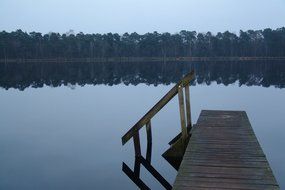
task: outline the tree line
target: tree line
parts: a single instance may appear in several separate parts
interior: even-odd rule
[[[209,57],[223,56],[230,57],[278,57],[285,56],[285,27],[273,30],[268,28],[263,30],[256,30],[240,31],[238,35],[228,31],[222,33],[212,34],[211,32],[203,33],[198,33],[195,31],[189,31],[183,30],[176,34],[152,32],[141,35],[137,33],[125,33],[121,35],[116,33],[98,34],[85,34],[81,32],[77,34],[64,34],[54,33],[42,34],[38,32],[32,32],[28,33],[21,30],[10,32],[4,31],[0,32],[0,59],[15,59],[19,58],[23,59],[40,58],[82,58],[117,57]]]

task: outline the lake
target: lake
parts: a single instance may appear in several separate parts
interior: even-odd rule
[[[281,188],[285,186],[285,152],[282,147],[285,143],[285,63],[280,61],[268,62],[246,61],[242,62],[159,62],[135,63],[0,63],[0,189],[136,189],[137,187],[132,181],[122,170],[123,161],[133,170],[134,164],[134,154],[133,145],[131,141],[122,147],[121,137],[185,74],[194,69],[196,74],[196,79],[191,85],[190,90],[192,118],[194,124],[202,109],[243,110],[247,112],[254,131],[269,162],[275,176]],[[153,137],[152,158],[152,165],[171,185],[174,181],[177,171],[161,156],[169,146],[167,143],[180,132],[178,98],[174,97],[152,120]],[[163,189],[162,185],[142,166],[140,177],[151,189]],[[146,141],[145,130],[141,131],[142,150],[145,155]]]

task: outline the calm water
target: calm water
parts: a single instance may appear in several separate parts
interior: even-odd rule
[[[131,141],[123,147],[121,143],[121,136],[160,99],[183,75],[193,68],[196,72],[196,80],[190,88],[192,116],[195,124],[201,109],[246,110],[254,130],[281,187],[285,187],[285,153],[282,147],[285,143],[285,63],[251,62],[247,63],[121,63],[67,64],[0,64],[0,126],[0,189],[136,189],[137,187],[122,170],[122,162],[125,162],[132,170],[134,166],[134,156],[133,145]],[[167,143],[180,131],[179,120],[178,100],[176,96],[152,121],[153,131],[153,150],[152,165],[169,183],[173,183],[177,171],[160,155],[169,147]],[[145,168],[141,166],[141,178],[151,189],[164,189]],[[145,153],[145,135],[142,129],[141,138],[143,145],[142,149]]]

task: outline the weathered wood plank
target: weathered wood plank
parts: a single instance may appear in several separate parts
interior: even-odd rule
[[[181,132],[182,136],[181,137],[183,141],[186,141],[188,134],[186,126],[185,112],[184,99],[183,93],[183,89],[180,85],[178,88],[178,96],[179,104],[180,118],[181,128]]]
[[[187,126],[193,127],[192,126],[191,116],[191,112],[190,97],[190,90],[189,85],[188,83],[185,87],[185,92],[186,108],[186,112]]]
[[[174,184],[173,189],[259,189],[280,189],[276,181],[266,158],[259,144],[245,112],[239,111],[209,111],[203,110],[200,115],[192,133],[189,143],[187,147]]]
[[[209,189],[217,188],[218,189],[238,189],[257,190],[276,190],[280,188],[276,185],[268,184],[253,184],[237,183],[238,181],[238,179],[236,183],[220,182],[215,182],[211,181],[197,180],[183,181],[177,180],[177,185],[181,186],[182,187],[188,187],[186,188],[180,188],[183,189],[192,189],[192,187],[203,187]],[[173,189],[177,189],[175,186]]]

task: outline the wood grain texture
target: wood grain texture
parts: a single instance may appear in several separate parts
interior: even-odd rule
[[[178,174],[173,185],[173,189],[258,189],[279,189],[278,185],[266,158],[260,146],[248,119],[247,114],[243,111],[217,111],[203,110],[200,115],[194,129],[179,169]]]
[[[191,126],[192,127],[191,115],[191,111],[190,98],[190,90],[189,85],[188,83],[185,87],[185,93],[186,109],[186,114],[187,122],[187,126]]]
[[[185,111],[184,98],[183,91],[183,87],[179,86],[178,89],[178,96],[179,104],[180,118],[181,128],[182,134],[181,132],[182,136],[181,137],[183,141],[186,141],[188,135],[186,125]]]

